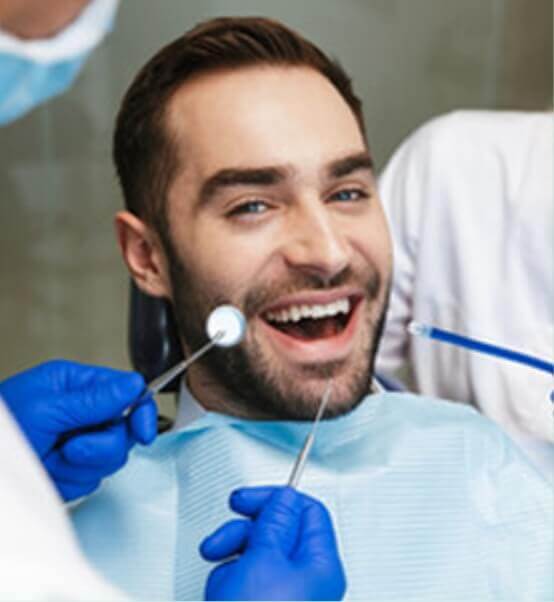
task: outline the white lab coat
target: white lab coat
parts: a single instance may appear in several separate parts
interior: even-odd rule
[[[67,601],[86,600],[125,600],[124,595],[101,580],[89,566],[80,552],[61,500],[56,493],[35,456],[0,399],[0,600],[18,601],[43,600]]]
[[[415,390],[423,394],[471,403],[506,429],[552,477],[554,458],[552,406],[548,396],[553,388],[552,376],[532,369],[433,341],[408,336],[406,326],[413,319],[551,360],[554,335],[552,306],[553,296],[553,258],[552,254],[553,212],[553,130],[552,113],[460,111],[432,120],[409,137],[395,153],[380,178],[380,192],[393,234],[395,267],[390,308],[377,362],[378,371],[394,376],[407,362],[412,371]]]

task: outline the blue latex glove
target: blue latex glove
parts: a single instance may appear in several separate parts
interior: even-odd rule
[[[218,562],[225,561],[211,572],[206,587],[206,600],[341,600],[345,592],[346,582],[329,513],[321,503],[289,487],[259,487],[236,490],[231,496],[230,503],[232,510],[251,518],[233,520],[223,525],[202,543],[199,551],[206,560]]]
[[[122,412],[139,398],[145,386],[142,376],[137,373],[84,365],[64,360],[55,360],[40,365],[11,377],[0,383],[0,394],[65,500],[71,500],[90,493],[98,487],[102,479],[122,467],[127,461],[128,452],[135,442],[149,444],[157,435],[157,411],[155,402],[151,399],[136,407],[125,420],[121,420]],[[98,428],[92,432],[78,433],[74,431],[85,428]]]

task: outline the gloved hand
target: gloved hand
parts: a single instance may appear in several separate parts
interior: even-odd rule
[[[346,584],[329,513],[321,503],[289,487],[259,487],[240,489],[231,494],[230,505],[233,510],[252,519],[240,519],[229,521],[204,540],[200,548],[201,555],[207,560],[216,562],[225,561],[211,572],[207,583],[205,595],[207,600],[341,600],[345,592]],[[238,558],[229,558],[238,554]]]
[[[102,479],[122,467],[126,462],[129,450],[137,441],[146,444],[153,441],[157,433],[157,408],[152,398],[135,408],[127,418],[121,420],[122,412],[139,398],[145,386],[142,376],[136,373],[84,365],[64,360],[55,360],[40,365],[11,377],[0,383],[0,394],[65,500],[71,500],[90,493],[98,487]],[[97,426],[98,430],[75,434],[75,430]]]

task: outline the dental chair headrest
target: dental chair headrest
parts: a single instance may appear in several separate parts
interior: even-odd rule
[[[128,343],[131,362],[134,369],[142,374],[147,383],[163,373],[183,359],[181,346],[177,336],[176,324],[172,309],[167,300],[146,295],[131,280],[130,293],[130,303]],[[169,383],[162,391],[167,392],[178,392],[180,376]]]

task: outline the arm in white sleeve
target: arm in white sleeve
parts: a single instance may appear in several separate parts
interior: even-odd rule
[[[406,327],[413,318],[413,304],[421,223],[424,217],[428,195],[433,184],[432,172],[432,150],[427,129],[417,131],[405,141],[395,152],[379,178],[379,190],[391,234],[393,245],[393,279],[384,335],[380,344],[377,360],[377,370],[390,376],[397,376],[398,371],[409,362],[409,339]]]
[[[390,160],[380,180],[380,192],[391,229],[395,259],[390,306],[376,364],[377,371],[398,378],[397,370],[405,364],[410,366],[413,390],[428,395],[472,404],[520,441],[541,466],[552,472],[552,408],[549,400],[553,376],[453,346],[408,335],[406,328],[411,319],[546,359],[552,356],[553,329],[551,303],[552,293],[552,113],[458,111],[427,122],[403,143]]]
[[[78,547],[61,500],[55,492],[37,460],[0,399],[0,512],[0,600],[18,601],[43,600],[71,601],[94,600],[125,600],[125,596],[102,580],[86,562]]]

